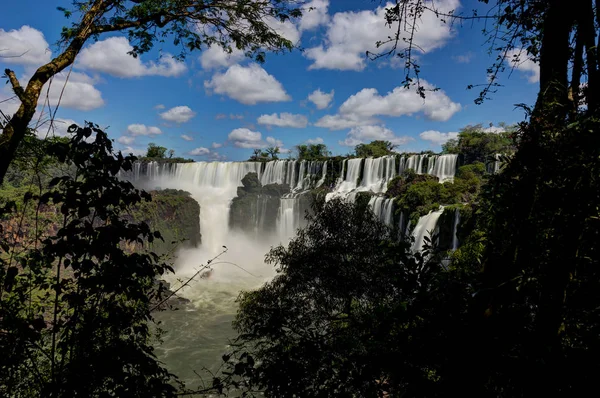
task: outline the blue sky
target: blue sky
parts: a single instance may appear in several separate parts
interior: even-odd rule
[[[251,155],[253,148],[280,146],[284,152],[304,142],[324,142],[334,154],[349,154],[357,143],[385,138],[399,145],[397,151],[440,150],[440,145],[467,124],[515,123],[523,119],[523,113],[513,106],[518,103],[533,104],[538,88],[539,69],[530,61],[521,62],[510,77],[508,71],[500,76],[501,89],[482,105],[473,104],[479,90],[466,90],[467,85],[486,83],[486,70],[495,58],[481,33],[482,25],[447,26],[431,17],[423,19],[416,41],[426,52],[418,54],[423,78],[428,86],[442,89],[422,100],[416,94],[401,87],[403,72],[392,59],[365,60],[365,50],[375,50],[375,41],[385,38],[390,32],[384,25],[380,3],[368,0],[311,0],[316,9],[294,23],[271,25],[302,48],[282,55],[268,54],[266,63],[258,65],[238,54],[227,57],[218,47],[190,54],[183,64],[169,58],[177,50],[165,44],[136,59],[128,56],[129,43],[123,34],[102,35],[96,43],[90,41],[80,54],[65,85],[66,73],[53,81],[48,100],[55,106],[64,85],[64,92],[57,114],[56,134],[62,134],[66,123],[91,121],[103,126],[121,149],[140,155],[150,141],[175,150],[176,156],[192,157],[196,160],[245,160]],[[62,27],[69,23],[55,7],[70,5],[68,0],[22,0],[4,4],[0,20],[0,67],[14,69],[24,84],[36,68],[57,55],[57,42]],[[475,0],[438,0],[438,7],[466,12],[480,5]],[[0,90],[0,109],[9,114],[18,106],[6,84]],[[6,57],[26,53],[19,57]]]

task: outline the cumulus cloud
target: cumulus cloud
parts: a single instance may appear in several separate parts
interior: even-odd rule
[[[327,128],[331,130],[340,130],[354,127],[364,125],[370,125],[374,124],[378,122],[378,120],[374,118],[362,118],[352,114],[337,114],[335,115],[326,115],[317,121],[314,125],[318,127]]]
[[[234,146],[242,148],[261,148],[265,146],[262,142],[262,135],[260,132],[256,132],[246,128],[238,128],[231,131],[228,136],[228,140],[232,142]]]
[[[442,133],[434,130],[429,130],[423,132],[419,135],[421,139],[432,142],[432,143],[437,145],[441,145],[447,142],[448,140],[457,138],[459,133],[455,132]]]
[[[275,113],[268,115],[261,115],[257,120],[258,124],[272,126],[285,127],[300,128],[304,128],[308,125],[308,120],[306,116],[298,114],[294,114],[283,112],[279,116]]]
[[[0,60],[4,63],[34,66],[38,67],[51,61],[51,53],[48,42],[46,41],[42,32],[29,26],[25,25],[18,29],[7,31],[0,29]]]
[[[234,65],[228,68],[225,73],[216,73],[211,79],[204,82],[205,88],[218,94],[225,95],[242,103],[248,105],[253,105],[263,102],[275,102],[290,101],[291,97],[287,94],[279,81],[274,77],[266,72],[262,67],[254,63],[246,67],[238,65]]]
[[[240,148],[257,149],[263,148],[271,146],[279,148],[281,153],[286,153],[289,151],[284,148],[282,141],[273,137],[267,137],[263,141],[261,132],[253,131],[247,128],[238,128],[231,131],[228,136],[228,140],[235,146]]]
[[[285,38],[291,42],[295,45],[300,41],[300,33],[298,29],[294,23],[289,20],[285,20],[283,23],[279,18],[269,16],[264,18],[264,22],[279,35]]]
[[[413,89],[402,87],[397,87],[384,95],[380,95],[375,88],[366,88],[351,96],[340,106],[337,115],[326,115],[316,122],[316,126],[336,130],[365,125],[377,124],[376,116],[389,116],[396,117],[418,113],[423,113],[428,119],[436,121],[446,121],[461,109],[461,105],[452,101],[442,90],[428,92],[424,101]],[[434,87],[426,82],[421,81],[425,88],[430,90]]]
[[[127,129],[128,133],[133,136],[153,136],[163,134],[159,127],[152,126],[147,126],[143,124],[130,124]]]
[[[194,156],[202,156],[207,155],[211,152],[208,148],[202,147],[198,147],[188,152],[189,155]]]
[[[334,89],[330,93],[322,92],[319,88],[310,94],[307,99],[313,103],[314,103],[317,109],[323,109],[327,108],[333,99],[334,95]]]
[[[159,104],[153,107],[155,108],[153,109],[158,110],[162,110],[166,108],[165,105],[161,104]]]
[[[233,47],[231,52],[228,52],[218,45],[213,45],[202,52],[199,58],[202,68],[208,70],[222,68],[226,68],[238,63],[245,58],[244,52]]]
[[[194,139],[194,138],[188,135],[184,134],[183,133],[180,137],[186,141],[193,141]]]
[[[215,142],[213,142],[211,146],[214,150],[215,149],[222,147],[223,144]]]
[[[127,53],[133,50],[133,48],[126,37],[112,37],[99,41],[83,49],[78,56],[77,66],[86,69],[105,73],[119,77],[135,77],[156,75],[168,77],[179,76],[185,72],[187,68],[185,64],[175,60],[170,54],[164,54],[158,62],[143,62],[138,55],[137,59]]]
[[[49,85],[45,85],[41,92],[38,104],[41,105],[46,101],[46,93],[48,93],[48,99],[50,106],[57,106],[60,102],[61,107],[87,111],[102,107],[104,103],[101,92],[93,85],[98,81],[84,73],[72,72],[69,74],[63,72],[55,75],[50,86],[49,94],[47,89]]]
[[[130,145],[135,141],[135,137],[129,136],[122,136],[117,139],[118,144],[119,143],[125,145]]]
[[[321,137],[317,137],[313,139],[309,139],[304,142],[307,144],[320,144],[324,143],[324,141]]]
[[[299,28],[301,31],[310,30],[317,28],[318,26],[325,25],[329,22],[328,8],[329,4],[329,0],[313,0],[303,6],[303,14],[301,19],[299,23]]]
[[[227,115],[223,113],[220,113],[215,116],[216,121],[217,120],[219,120],[227,118]]]
[[[244,119],[244,115],[240,114],[230,114],[229,117],[230,119],[235,120],[240,120]]]
[[[531,60],[528,56],[525,50],[513,49],[507,53],[507,60],[511,66],[527,75],[527,78],[530,83],[535,83],[539,82],[540,78],[540,69],[539,64]]]
[[[340,145],[353,147],[361,143],[367,143],[376,140],[384,140],[389,141],[393,144],[398,145],[402,145],[414,139],[407,136],[398,136],[394,134],[392,130],[380,125],[369,125],[367,126],[360,126],[353,128],[349,131],[345,140],[339,142]]]
[[[160,113],[160,117],[164,120],[179,123],[183,123],[187,122],[193,118],[197,114],[187,106],[176,106],[162,113]]]
[[[320,45],[306,50],[305,55],[313,62],[308,69],[328,69],[361,71],[366,67],[365,51],[374,51],[383,52],[390,49],[392,44],[386,44],[377,49],[375,43],[385,39],[397,30],[397,22],[390,26],[385,23],[386,8],[393,7],[392,2],[373,10],[339,12],[334,14],[328,28],[324,42]],[[443,46],[453,34],[450,25],[443,22],[433,12],[427,12],[420,18],[419,27],[414,36],[414,51],[427,53]],[[459,0],[436,0],[436,8],[442,12],[448,12],[460,6]],[[408,34],[403,34],[399,43],[403,43],[402,39],[408,38]]]

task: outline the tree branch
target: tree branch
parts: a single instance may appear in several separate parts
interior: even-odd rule
[[[23,98],[24,90],[21,86],[17,78],[15,72],[9,69],[5,69],[5,73],[8,78],[10,82],[14,92],[18,98],[23,102]]]

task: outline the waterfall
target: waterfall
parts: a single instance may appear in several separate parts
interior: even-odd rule
[[[458,239],[457,232],[458,226],[460,222],[460,209],[456,208],[455,212],[453,230],[452,249],[453,251],[457,249],[459,245],[459,241]]]
[[[425,242],[425,237],[428,236],[434,235],[436,231],[439,218],[443,212],[443,206],[440,206],[440,209],[436,211],[430,211],[427,215],[420,217],[418,222],[413,231],[412,235],[415,239],[411,249],[415,252],[421,251],[423,246]]]
[[[277,160],[275,161],[271,161],[266,163],[265,168],[263,172],[260,180],[262,185],[273,184],[271,183],[281,184],[288,183],[289,174],[288,165],[288,161]]]
[[[454,154],[447,154],[434,157],[433,163],[430,159],[430,165],[429,169],[428,174],[438,177],[440,182],[453,181],[456,171],[458,155]]]
[[[327,172],[327,162],[326,160],[323,164],[322,169],[322,174],[321,178],[317,183],[316,188],[322,186],[326,178]]]
[[[203,233],[202,246],[207,249],[209,254],[216,254],[229,240],[229,208],[231,200],[237,195],[237,187],[241,185],[242,178],[250,172],[255,172],[261,178],[261,162],[200,162],[171,164],[151,162],[134,169],[134,174],[124,178],[137,179],[141,186],[148,189],[163,188],[182,189],[190,192],[192,196],[201,205],[200,218],[200,226]],[[262,204],[257,203],[257,209],[262,208]],[[257,217],[255,222],[259,222]]]
[[[389,226],[392,226],[393,220],[393,199],[388,199],[379,196],[377,197],[373,196],[368,203],[371,208],[374,214],[384,223]]]
[[[403,156],[399,158],[398,174],[402,174],[405,170],[410,169],[414,170],[418,174],[428,174],[438,177],[440,182],[453,181],[456,172],[458,156],[454,154],[440,155],[434,155],[421,154],[417,155]],[[427,160],[427,166],[425,169],[424,164],[425,160]]]
[[[343,169],[347,166],[347,170],[345,176],[338,179],[338,183],[332,192],[326,195],[326,201],[327,201],[335,197],[347,197],[349,193],[353,191],[357,188],[358,180],[360,173],[360,167],[363,159],[358,158],[356,159],[350,159],[344,160]],[[342,176],[344,175],[342,171]]]
[[[295,194],[288,194],[281,198],[277,222],[278,235],[281,242],[285,242],[295,236],[297,230],[300,226],[301,219],[303,215],[300,214],[299,203],[299,197]]]

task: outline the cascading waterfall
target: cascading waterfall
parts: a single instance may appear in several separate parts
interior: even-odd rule
[[[288,194],[281,198],[281,202],[278,215],[277,226],[279,238],[283,243],[294,237],[298,228],[300,227],[301,220],[301,216],[299,208],[299,198],[297,194]]]
[[[460,209],[456,207],[454,219],[453,230],[452,249],[453,251],[457,249],[459,245],[459,242],[457,234],[458,226],[460,222]]]
[[[428,174],[438,177],[440,182],[453,181],[456,172],[458,156],[457,154],[448,154],[444,155],[440,155],[430,159],[430,165],[429,169]]]
[[[376,197],[375,196],[370,199],[369,204],[374,214],[384,223],[389,226],[392,226],[393,222],[393,199],[385,198],[380,196]]]
[[[418,222],[413,231],[412,235],[415,239],[411,249],[414,253],[422,250],[422,246],[424,245],[426,236],[430,237],[436,233],[438,221],[440,217],[443,212],[443,206],[440,206],[440,209],[436,211],[430,211],[427,215],[420,217]]]

